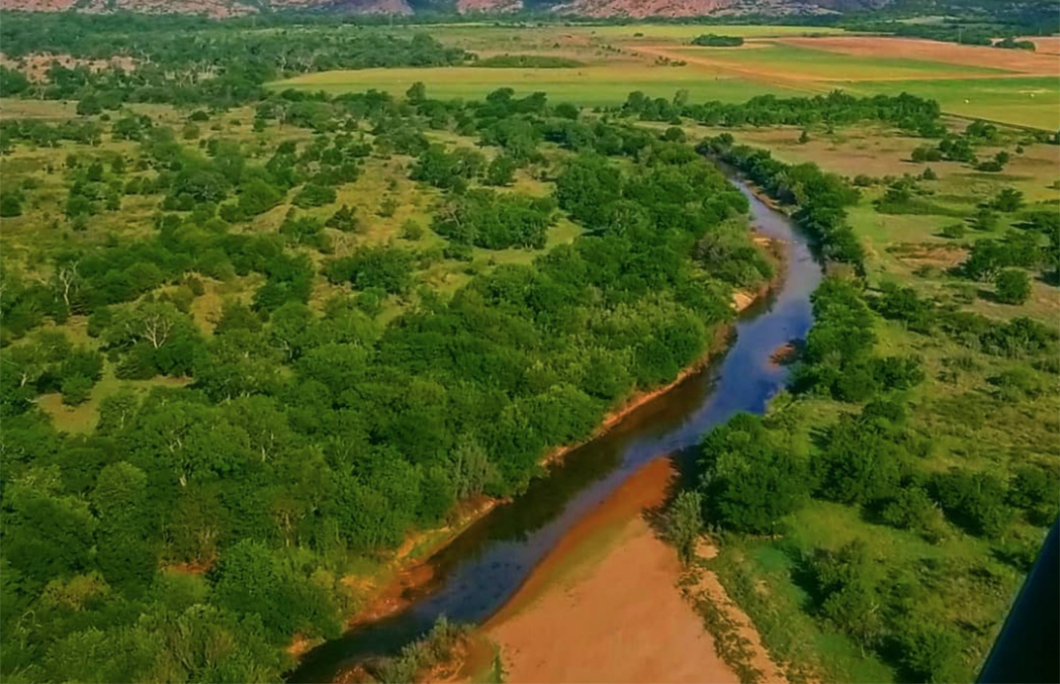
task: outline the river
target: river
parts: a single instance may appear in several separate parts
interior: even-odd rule
[[[733,181],[749,199],[751,220],[761,234],[785,241],[786,270],[781,284],[768,299],[747,309],[735,324],[736,340],[723,356],[664,395],[637,409],[607,433],[571,451],[546,477],[534,481],[522,496],[489,512],[429,560],[435,578],[400,612],[358,627],[308,652],[287,680],[291,682],[329,682],[351,664],[367,656],[393,653],[428,630],[440,614],[456,621],[481,624],[503,606],[560,538],[590,511],[608,498],[622,482],[646,462],[694,447],[708,430],[742,411],[760,413],[785,383],[788,370],[771,362],[772,353],[790,340],[804,338],[812,323],[811,295],[823,276],[805,238],[793,229],[790,219],[766,205],[739,181]]]

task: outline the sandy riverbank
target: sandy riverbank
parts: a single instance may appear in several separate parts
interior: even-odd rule
[[[354,577],[346,578],[350,586],[367,594],[365,604],[347,621],[347,628],[374,621],[395,613],[408,606],[420,590],[433,580],[433,570],[429,564],[429,558],[453,540],[465,529],[504,501],[483,498],[472,505],[466,505],[455,515],[456,521],[445,528],[412,533],[390,561],[386,580],[374,586],[365,584],[362,579]],[[607,414],[587,442],[600,437],[637,410],[680,385],[724,351],[731,339],[733,327],[719,326],[708,346],[707,352],[696,362],[683,370],[673,382],[651,391],[633,394],[622,406]],[[764,299],[782,282],[785,268],[779,243],[763,236],[755,236],[755,242],[770,253],[777,267],[774,278],[755,291],[744,292],[732,302],[738,313]],[[559,460],[584,443],[555,448],[542,459],[542,465],[546,466]],[[298,658],[316,644],[296,638],[289,649]],[[408,552],[419,549],[414,556]],[[425,545],[430,551],[424,552]]]
[[[619,488],[611,498],[571,530],[528,579],[513,599],[483,627],[486,635],[500,646],[508,682],[691,682],[736,683],[740,679],[717,654],[713,638],[706,630],[702,619],[677,586],[683,570],[673,548],[660,540],[644,514],[664,502],[674,473],[669,459],[661,458],[647,464]]]

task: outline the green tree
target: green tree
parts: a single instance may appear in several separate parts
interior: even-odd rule
[[[808,475],[805,461],[781,447],[763,424],[761,418],[740,412],[724,425],[711,430],[700,445],[699,465],[702,473],[700,486],[707,511],[707,520],[727,528],[754,533],[774,533],[782,517],[796,510],[807,500],[809,492]]]
[[[1031,281],[1026,272],[1018,269],[1004,269],[995,277],[996,298],[1003,303],[1013,305],[1021,305],[1029,299],[1031,292]]]
[[[485,183],[492,186],[508,186],[513,182],[514,176],[517,166],[517,162],[507,155],[501,154],[494,158],[490,163],[487,168],[485,176]]]

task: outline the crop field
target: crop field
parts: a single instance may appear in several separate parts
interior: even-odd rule
[[[639,90],[653,97],[671,98],[679,89],[687,91],[692,101],[739,102],[763,93],[781,96],[822,94],[839,88],[860,95],[909,93],[938,100],[945,112],[1048,130],[1060,126],[1060,65],[1051,54],[852,34],[809,27],[761,26],[633,26],[561,27],[440,26],[431,31],[440,40],[487,57],[501,54],[564,57],[580,64],[569,68],[486,68],[467,67],[378,69],[313,73],[274,83],[272,87],[336,93],[375,89],[399,93],[418,80],[428,84],[433,98],[480,98],[498,87],[512,87],[519,95],[541,90],[555,100],[596,107],[620,104],[630,91]],[[733,48],[700,48],[689,45],[692,38],[705,32],[746,37],[744,46]]]

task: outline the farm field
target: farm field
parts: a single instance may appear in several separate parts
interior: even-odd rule
[[[485,68],[467,67],[379,69],[311,73],[271,84],[272,88],[289,88],[333,94],[374,88],[399,94],[417,80],[430,84],[434,98],[480,98],[498,87],[512,87],[518,96],[540,90],[554,99],[594,107],[619,105],[630,91],[639,90],[652,97],[670,98],[679,90],[686,90],[691,101],[739,102],[763,93],[781,96],[821,94],[840,89],[861,95],[910,93],[939,101],[945,112],[1053,131],[1060,123],[1060,67],[1053,55],[910,39],[847,34],[805,27],[761,26],[633,26],[511,28],[491,26],[442,26],[431,30],[439,40],[486,57],[505,54],[563,57],[580,63],[570,68]],[[689,46],[691,39],[705,32],[745,37],[744,46],[733,48],[705,48]]]

